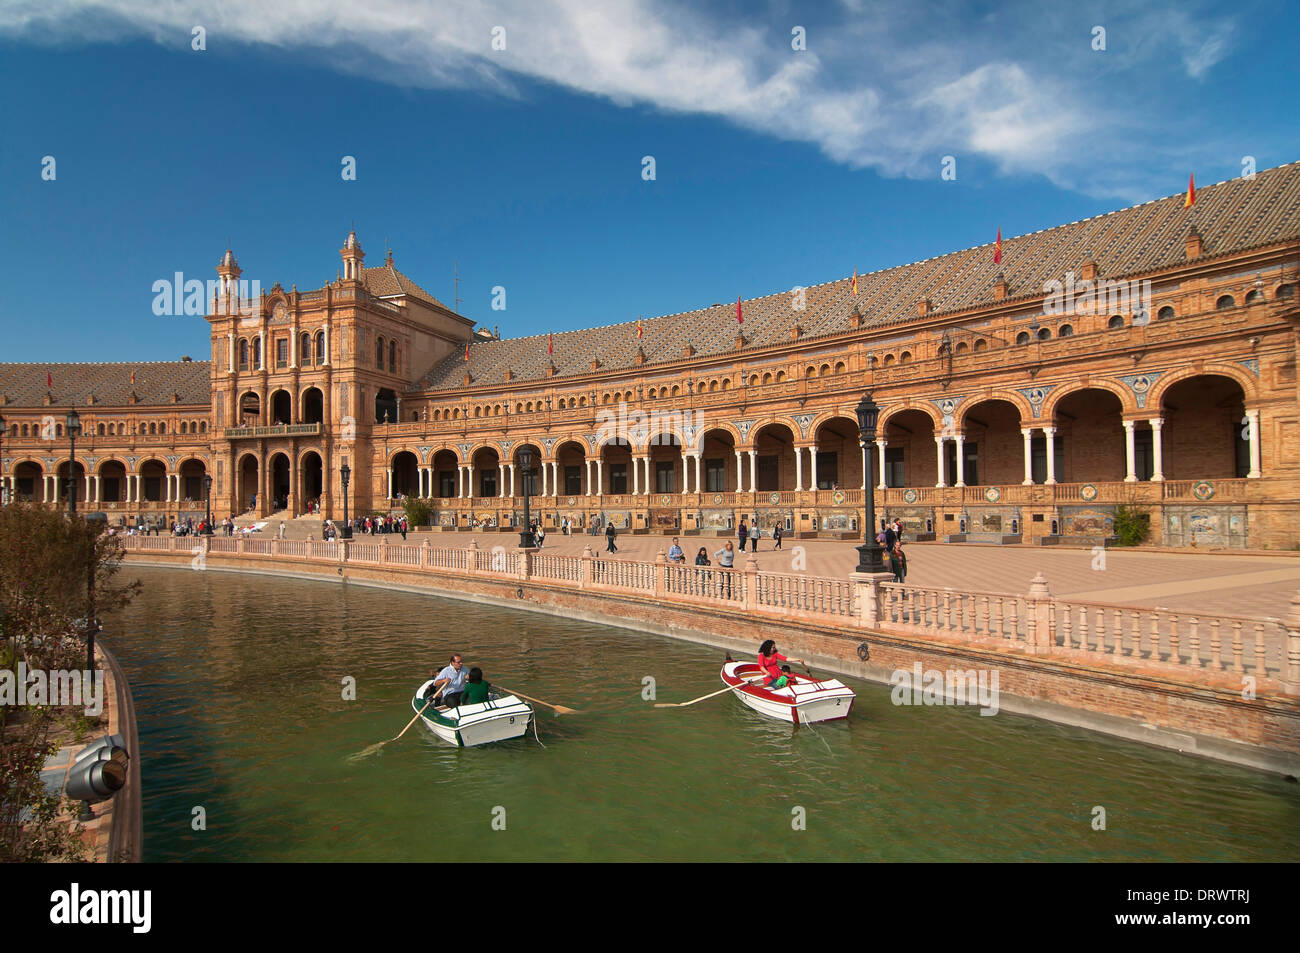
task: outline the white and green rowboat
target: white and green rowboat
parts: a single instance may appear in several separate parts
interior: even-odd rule
[[[443,741],[456,746],[467,747],[520,737],[525,733],[533,717],[532,708],[515,696],[491,691],[487,702],[456,707],[436,706],[425,707],[427,701],[424,694],[434,682],[430,679],[421,685],[412,700],[412,707],[420,716],[426,727]]]

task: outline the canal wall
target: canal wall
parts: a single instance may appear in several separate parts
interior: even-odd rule
[[[216,539],[210,541],[159,537],[127,540],[128,563],[254,573],[395,589],[542,612],[712,645],[747,659],[766,637],[817,668],[888,685],[900,670],[997,672],[1000,709],[1271,772],[1300,777],[1300,595],[1287,621],[1216,617],[1162,617],[1154,610],[1114,607],[1111,617],[1051,600],[1040,577],[1024,596],[924,591],[865,575],[833,581],[760,573],[752,556],[744,570],[698,569],[658,563],[541,555],[533,551],[492,552],[434,549],[429,545]]]

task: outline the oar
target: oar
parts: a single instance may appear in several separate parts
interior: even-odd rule
[[[654,708],[682,707],[686,707],[707,699],[735,690],[739,686],[729,686],[723,689],[694,699],[686,702],[678,703],[655,703]],[[747,684],[752,684],[763,677],[762,675],[751,678],[744,678],[743,681]]]
[[[502,691],[547,707],[551,708],[558,714],[574,714],[581,713],[577,710],[572,708],[543,701],[523,694],[500,685],[494,686]]]
[[[368,756],[378,751],[387,744],[400,739],[406,732],[421,716],[428,707],[433,704],[435,698],[430,698],[411,720],[405,728],[395,737],[372,745],[357,754],[352,756],[350,760],[358,760]]]

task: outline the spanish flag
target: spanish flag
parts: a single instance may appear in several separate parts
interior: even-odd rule
[[[548,332],[548,355],[553,355],[554,352],[552,335]]]
[[[1189,208],[1194,206],[1196,198],[1194,179],[1194,173],[1189,174],[1189,186],[1185,195],[1184,208]]]
[[[851,292],[854,297],[858,296],[857,295],[857,287],[858,283],[857,281],[858,275],[855,267],[852,279],[851,286]]]
[[[47,369],[47,389],[52,389],[52,374]]]
[[[133,369],[130,376],[130,382],[133,387],[136,382],[136,375]]]
[[[1002,256],[1001,243],[1000,226],[997,231],[997,237],[995,245],[995,250],[993,260],[994,264],[1000,264]]]
[[[465,352],[464,359],[466,363],[470,360],[470,350],[468,340],[465,346]]]
[[[637,338],[640,339],[643,337],[643,333],[642,320],[639,314],[637,325]]]
[[[743,315],[740,295],[738,296],[736,307],[736,313],[738,324],[743,324]]]

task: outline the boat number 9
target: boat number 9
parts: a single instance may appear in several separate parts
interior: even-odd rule
[[[516,720],[514,716],[510,716],[508,724],[512,725],[514,724]]]
[[[869,660],[869,645],[863,641],[857,648],[857,654],[861,661],[865,661]]]

